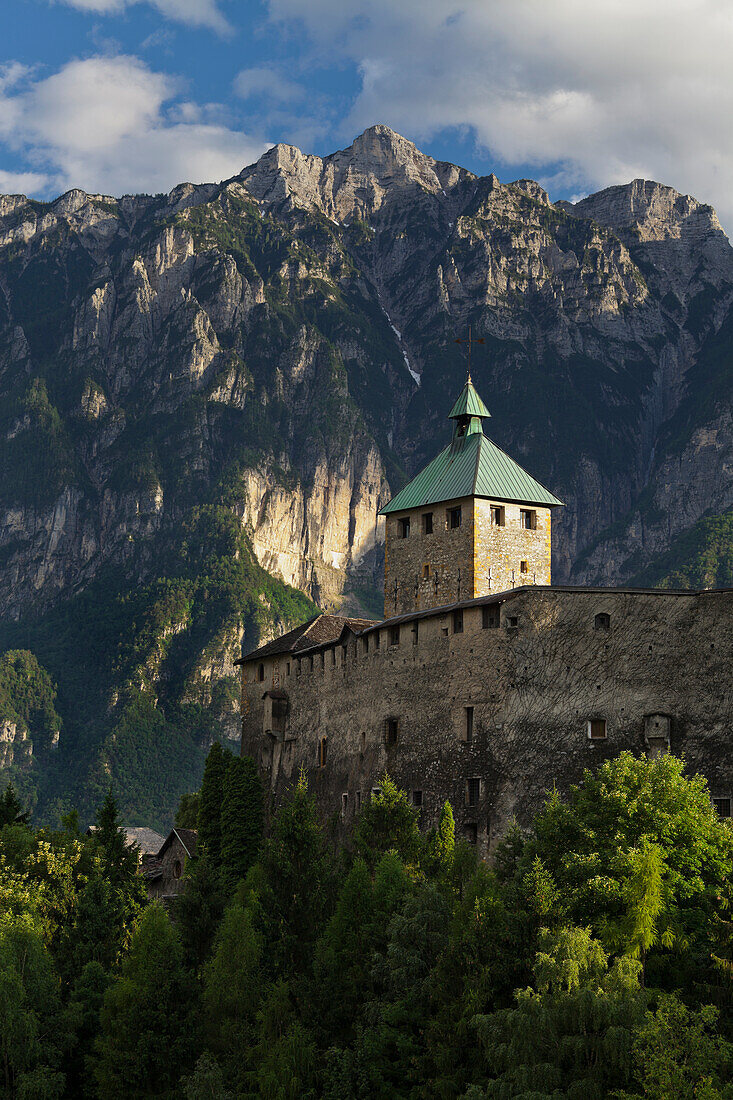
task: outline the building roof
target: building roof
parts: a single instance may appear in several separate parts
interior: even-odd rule
[[[178,839],[189,857],[195,857],[197,852],[197,831],[190,829],[174,827],[162,843],[157,853],[158,860],[161,858],[174,839]]]
[[[236,660],[233,664],[241,664],[245,661],[281,654],[294,652],[337,640],[346,625],[357,633],[373,625],[374,620],[339,616],[322,613],[312,619]]]
[[[141,855],[157,855],[164,838],[152,829],[145,827],[124,827],[120,829],[125,835],[125,841],[128,848],[137,845],[140,850]],[[90,825],[87,830],[87,835],[94,835],[98,830],[98,825]]]
[[[380,510],[382,515],[469,497],[481,497],[494,500],[551,507],[560,506],[564,503],[528,473],[479,430],[455,439],[389,502]]]
[[[474,387],[469,376],[460,394],[448,415],[448,419],[458,419],[475,416],[486,418],[492,416]]]

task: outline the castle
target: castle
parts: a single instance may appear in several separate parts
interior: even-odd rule
[[[513,819],[527,826],[553,787],[563,790],[604,759],[626,749],[651,755],[671,751],[685,756],[689,771],[704,774],[719,814],[730,817],[733,791],[733,589],[690,591],[556,587],[551,585],[551,513],[563,504],[483,433],[483,421],[490,415],[469,377],[449,416],[454,425],[450,444],[386,505],[385,619],[380,622],[323,614],[241,658],[242,752],[256,758],[275,805],[303,768],[324,818],[346,829],[386,772],[410,795],[425,828],[435,824],[446,799],[452,803],[458,830],[486,856]]]

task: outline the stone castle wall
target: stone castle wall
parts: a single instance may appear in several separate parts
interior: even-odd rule
[[[323,817],[347,827],[386,771],[419,803],[424,827],[435,825],[445,799],[453,804],[458,828],[486,855],[513,819],[527,826],[554,786],[565,791],[585,770],[626,749],[639,753],[666,747],[685,756],[690,771],[705,774],[714,796],[730,796],[733,782],[733,591],[682,594],[537,587],[516,590],[461,608],[447,608],[401,618],[300,656],[288,654],[242,664],[243,751],[258,760],[275,806],[304,768]],[[275,698],[288,711],[284,731],[272,730]],[[590,722],[605,722],[605,739],[590,739]],[[473,728],[470,740],[468,708],[473,708]]]
[[[551,581],[551,509],[490,501],[480,498],[463,498],[387,516],[385,562],[385,616],[397,615],[479,597],[529,584],[549,585]],[[535,516],[536,528],[528,529],[521,527],[520,513],[524,507]],[[448,518],[451,510],[459,507],[461,511],[461,527],[451,529]],[[502,508],[503,525],[496,525],[491,521],[491,505]],[[432,533],[424,534],[424,515],[432,515]],[[409,536],[402,537],[401,522],[409,517]]]

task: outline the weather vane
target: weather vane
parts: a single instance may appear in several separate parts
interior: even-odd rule
[[[469,324],[468,334],[468,338],[457,338],[453,341],[458,344],[467,344],[468,348],[468,381],[471,382],[471,348],[472,344],[479,344],[483,345],[485,342],[484,338],[472,338],[471,331],[473,330]]]

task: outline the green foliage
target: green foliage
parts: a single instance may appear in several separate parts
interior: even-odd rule
[[[655,558],[645,569],[634,576],[629,583],[633,585],[674,589],[733,587],[733,512],[728,511],[720,515],[703,517],[690,528],[673,539],[669,547]]]
[[[9,781],[0,800],[0,828],[9,825],[28,825],[28,815],[23,810],[12,783]]]
[[[11,650],[0,655],[0,716],[14,720],[28,729],[34,742],[34,749],[43,749],[50,745],[55,735],[61,730],[62,722],[55,708],[56,689],[48,673],[41,667],[33,654],[25,650]]]
[[[161,906],[152,903],[144,912],[122,965],[120,976],[105,993],[101,1015],[101,1030],[96,1048],[95,1075],[100,1093],[111,1100],[130,1100],[134,1098],[172,1096],[175,1084],[191,1060],[192,988],[183,967],[180,943],[176,932]]]
[[[381,855],[393,849],[408,864],[417,863],[422,850],[422,841],[417,822],[417,811],[410,803],[405,792],[398,789],[390,777],[385,774],[377,791],[363,808],[359,816],[354,841],[355,851],[366,859],[372,866]]]
[[[263,791],[257,768],[251,757],[233,757],[229,760],[224,776],[220,823],[221,830],[220,849],[221,870],[224,882],[232,888],[244,877],[257,858],[261,847],[264,821],[263,816]]]
[[[175,826],[194,830],[198,829],[198,821],[200,797],[199,791],[181,795],[174,821]]]
[[[202,853],[206,855],[212,867],[218,868],[221,860],[221,818],[224,789],[224,780],[228,765],[230,754],[224,750],[219,742],[213,742],[206,759],[199,800],[198,821],[198,840]]]

